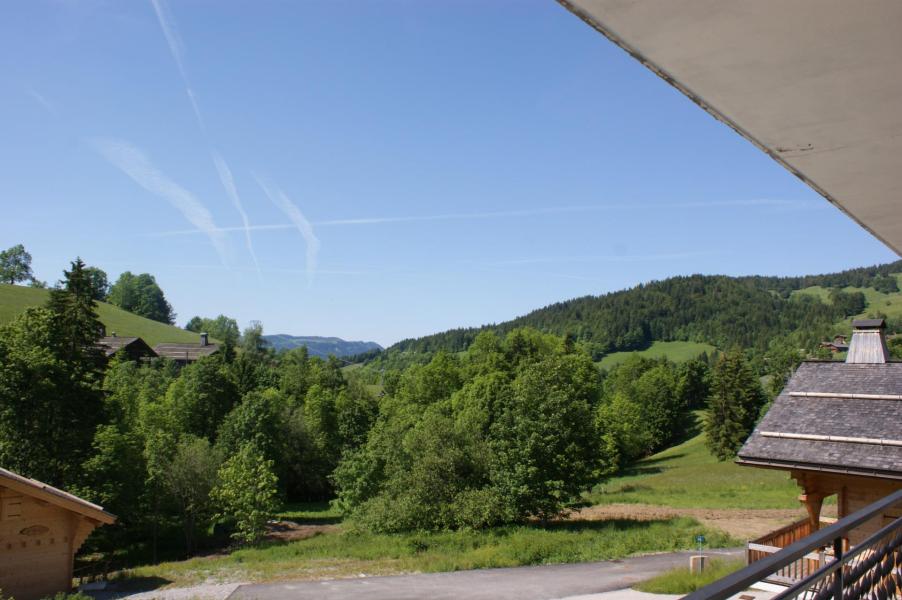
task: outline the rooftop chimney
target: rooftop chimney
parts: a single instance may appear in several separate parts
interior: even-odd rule
[[[208,344],[208,333],[204,332],[205,333],[200,333],[200,346],[204,347],[209,345]]]
[[[883,319],[864,319],[853,321],[853,333],[846,359],[846,363],[865,364],[880,364],[888,362],[889,354],[885,338],[885,323]]]

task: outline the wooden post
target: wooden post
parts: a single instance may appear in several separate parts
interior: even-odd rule
[[[825,494],[818,492],[807,492],[799,496],[799,501],[803,503],[808,514],[810,526],[810,534],[815,532],[819,529],[821,509]]]

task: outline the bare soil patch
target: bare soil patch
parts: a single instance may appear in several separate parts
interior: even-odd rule
[[[291,521],[276,521],[268,524],[265,536],[266,540],[287,542],[306,539],[322,533],[332,532],[338,530],[338,526],[333,524],[302,524]]]
[[[807,515],[801,506],[797,509],[728,509],[676,508],[644,504],[629,504],[624,503],[588,507],[572,513],[569,518],[576,520],[612,520],[617,519],[640,520],[654,520],[669,519],[682,516],[694,518],[704,525],[719,529],[739,539],[754,539],[781,527],[803,518]],[[823,516],[836,516],[836,506],[823,506]]]

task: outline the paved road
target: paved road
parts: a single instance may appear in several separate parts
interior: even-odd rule
[[[676,566],[687,565],[692,551],[627,558],[622,560],[590,563],[479,570],[399,576],[377,577],[306,582],[243,585],[229,596],[229,600],[247,599],[262,600],[303,600],[307,599],[330,600],[547,600],[620,589]],[[742,549],[729,550],[712,550],[705,553],[714,556],[742,556]]]

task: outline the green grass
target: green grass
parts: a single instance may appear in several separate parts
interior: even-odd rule
[[[684,567],[676,568],[633,586],[637,590],[644,592],[659,594],[688,594],[717,580],[745,566],[744,560],[714,560],[709,564],[701,574],[694,574]]]
[[[108,332],[115,332],[120,336],[139,336],[152,347],[162,342],[198,342],[197,334],[169,325],[138,316],[106,303],[98,303],[98,314]],[[9,322],[28,307],[42,305],[47,301],[49,290],[0,284],[0,325]]]
[[[895,320],[902,319],[902,291],[889,294],[879,292],[872,288],[845,287],[842,291],[851,292],[863,292],[867,303],[866,310],[857,315],[838,321],[835,325],[837,333],[851,334],[851,320],[858,318],[865,318],[870,315],[880,312]],[[830,290],[819,286],[813,286],[793,292],[793,295],[810,295],[818,298],[826,303],[830,303]],[[893,274],[900,286],[902,289],[902,274]]]
[[[700,356],[704,352],[711,354],[716,348],[710,344],[684,341],[673,341],[669,342],[654,341],[650,348],[641,351],[612,353],[605,356],[596,364],[605,369],[609,369],[623,362],[632,355],[637,355],[649,358],[658,358],[665,357],[674,362],[684,362]]]
[[[275,515],[276,519],[293,521],[306,524],[327,524],[341,522],[341,512],[335,508],[327,501],[321,502],[303,502],[289,503],[283,506],[281,510]]]
[[[415,572],[432,572],[615,559],[639,553],[692,549],[696,534],[705,534],[712,547],[734,546],[740,543],[723,533],[703,526],[693,519],[679,518],[665,521],[583,521],[558,523],[545,527],[530,525],[499,527],[488,530],[388,535],[346,531],[325,533],[303,540],[237,550],[229,554],[136,568],[120,574],[125,578],[136,578],[179,585],[188,585],[206,581],[266,581],[284,579],[308,579]]]
[[[787,473],[783,471],[738,466],[732,462],[720,462],[706,451],[703,433],[686,442],[645,459],[628,468],[625,473],[593,488],[587,495],[587,500],[594,504],[641,503],[679,508],[745,509],[766,508],[798,508],[798,489]]]

